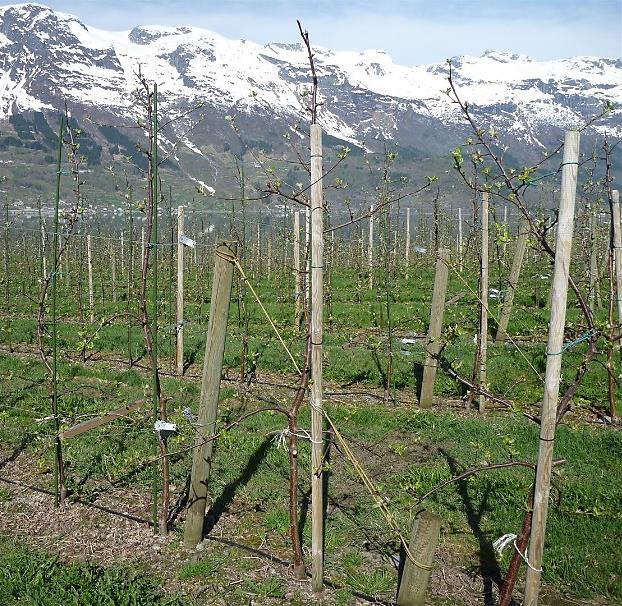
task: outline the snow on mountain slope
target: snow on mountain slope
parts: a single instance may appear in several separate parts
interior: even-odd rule
[[[138,69],[148,80],[158,82],[162,112],[176,112],[202,102],[225,114],[270,115],[286,122],[304,114],[304,91],[309,81],[306,51],[301,44],[270,44],[265,47],[245,40],[230,40],[208,30],[191,27],[138,26],[127,32],[109,32],[85,25],[71,15],[56,12],[38,3],[0,7],[0,118],[29,109],[59,108],[64,99],[85,108],[130,120],[138,114],[131,94],[137,87]],[[512,133],[518,139],[533,142],[549,127],[566,128],[580,126],[607,101],[622,105],[622,60],[584,57],[541,63],[523,55],[487,51],[482,57],[454,57],[452,64],[460,95],[490,124]],[[384,51],[339,52],[317,47],[316,58],[323,106],[320,121],[332,135],[363,145],[364,140],[409,138],[417,128],[457,127],[462,123],[460,113],[446,96],[448,65],[442,64],[408,67],[395,64]],[[617,109],[602,128],[622,137],[621,113]]]

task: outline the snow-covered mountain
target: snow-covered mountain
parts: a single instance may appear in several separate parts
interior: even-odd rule
[[[301,44],[270,44],[265,47],[246,40],[230,40],[208,30],[191,27],[138,26],[127,32],[109,32],[85,25],[76,18],[36,3],[0,7],[0,120],[31,111],[48,113],[67,103],[76,117],[90,116],[92,124],[131,125],[143,114],[133,98],[139,70],[148,80],[158,82],[160,113],[169,117],[181,115],[197,106],[195,115],[174,122],[164,144],[173,148],[172,140],[181,141],[187,153],[204,156],[207,144],[230,146],[231,130],[223,118],[232,116],[250,142],[280,140],[295,121],[305,116],[305,92],[310,85],[307,52]],[[446,63],[408,67],[395,64],[384,51],[337,52],[317,47],[315,56],[323,105],[318,119],[330,135],[362,147],[373,147],[378,140],[391,140],[427,155],[441,154],[459,142],[458,135],[465,132],[463,119],[446,94],[448,67]],[[523,147],[538,151],[560,138],[561,130],[581,125],[608,101],[622,106],[622,60],[613,58],[582,57],[541,63],[526,56],[490,51],[479,57],[465,56],[452,59],[455,82],[463,99],[486,127],[492,126]],[[616,109],[594,128],[622,137],[622,110]],[[102,142],[102,129],[96,135]]]

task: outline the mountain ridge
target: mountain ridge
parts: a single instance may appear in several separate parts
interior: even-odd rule
[[[305,95],[309,85],[308,58],[303,44],[271,43],[262,45],[246,40],[230,40],[210,30],[187,26],[140,25],[125,31],[109,32],[85,24],[71,14],[58,12],[38,2],[0,7],[0,121],[32,111],[52,115],[67,103],[80,121],[120,128],[135,126],[142,114],[135,101],[139,70],[146,79],[158,83],[159,105],[164,116],[189,116],[193,108],[202,108],[201,119],[176,121],[162,137],[162,146],[193,181],[215,181],[218,169],[212,158],[215,150],[246,148],[230,127],[232,119],[252,144],[275,146],[298,131],[292,125],[307,120]],[[608,103],[615,105],[607,120],[590,128],[593,135],[622,136],[622,59],[584,56],[552,61],[537,61],[525,55],[491,50],[478,57],[466,55],[451,59],[454,83],[481,125],[501,132],[520,157],[534,158],[560,139],[563,130],[580,127]],[[318,119],[329,136],[368,151],[380,149],[387,141],[422,155],[439,156],[458,144],[467,131],[460,111],[444,92],[447,88],[448,63],[400,66],[383,50],[337,51],[314,46],[322,104]],[[87,126],[102,147],[110,147],[100,128]],[[184,167],[181,156],[193,157],[189,164],[208,175],[207,179]]]

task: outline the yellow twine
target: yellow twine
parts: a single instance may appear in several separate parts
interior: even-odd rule
[[[282,338],[278,330],[256,292],[246,275],[241,265],[237,256],[233,252],[225,253],[217,249],[216,254],[220,257],[228,261],[233,263],[252,293],[254,297],[274,331],[281,344],[288,355],[299,375],[302,373],[292,354]]]

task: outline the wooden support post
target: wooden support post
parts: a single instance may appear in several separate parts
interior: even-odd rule
[[[182,376],[184,371],[184,246],[180,240],[184,234],[184,207],[179,205],[178,210],[177,241],[177,266],[176,311],[176,372],[178,376]]]
[[[122,276],[125,272],[124,247],[124,236],[123,231],[121,231],[120,238],[120,254],[121,272]]]
[[[70,281],[70,247],[68,242],[63,253],[64,259],[64,271],[65,283],[68,290],[69,290],[71,282]]]
[[[110,248],[111,275],[111,281],[112,299],[113,303],[117,303],[116,286],[116,251],[114,247],[114,242],[112,242]]]
[[[616,296],[618,319],[618,328],[615,334],[620,334],[620,328],[622,325],[622,239],[619,194],[619,190],[612,190],[612,215],[613,231],[614,259],[616,290]],[[618,349],[620,344],[618,340]]]
[[[504,227],[504,231],[508,231],[508,208],[506,204],[504,207],[504,217],[503,221]],[[503,261],[505,264],[507,246],[506,239],[504,238],[502,247],[503,257]]]
[[[598,209],[591,209],[590,222],[590,258],[589,281],[590,285],[589,294],[589,301],[590,307],[593,311],[597,308],[601,308],[601,301],[599,285],[598,258],[598,239],[597,235],[598,227]]]
[[[515,294],[519,279],[529,235],[529,221],[523,217],[520,223],[517,243],[506,291],[503,296],[503,303],[499,318],[499,322],[495,338],[495,343],[501,343],[508,339],[507,330]]]
[[[229,258],[235,249],[232,245],[220,244],[217,248],[216,252],[209,319],[206,342],[201,391],[199,404],[197,436],[194,449],[184,541],[187,546],[194,547],[202,540],[204,520],[206,509],[208,484],[211,472],[214,441],[209,438],[215,433],[227,324],[230,302],[234,264]]]
[[[319,593],[323,587],[324,546],[323,465],[324,442],[323,437],[323,377],[322,370],[323,348],[323,305],[324,295],[323,274],[324,248],[323,233],[324,229],[322,179],[322,127],[312,123],[311,128],[311,291],[311,323],[310,327],[311,347],[311,409],[312,475],[311,485],[312,535],[312,590]]]
[[[91,323],[94,323],[94,302],[93,279],[92,247],[91,246],[91,236],[90,233],[87,237],[87,260],[88,282],[89,311],[89,319]]]
[[[139,264],[143,263],[142,262],[142,259],[144,259],[145,253],[145,229],[144,224],[141,228],[141,256],[139,260]]]
[[[561,191],[552,288],[553,294],[548,338],[544,393],[541,414],[540,437],[534,496],[533,519],[528,554],[529,565],[527,571],[525,590],[524,606],[537,606],[539,594],[542,562],[550,488],[550,484],[560,380],[569,273],[573,232],[575,200],[577,180],[580,136],[578,131],[568,131],[565,137],[562,171]]]
[[[42,219],[40,228],[41,232],[41,247],[42,269],[42,281],[44,282],[48,279],[47,268],[47,250],[45,228],[45,223]]]
[[[311,268],[311,253],[310,249],[311,243],[311,216],[310,207],[305,207],[305,266],[304,281],[305,305],[310,304],[310,290]]]
[[[405,254],[405,260],[407,267],[409,263],[411,243],[410,218],[410,208],[406,208],[406,231]]]
[[[374,228],[374,214],[373,216],[374,208],[371,204],[370,209],[369,225],[368,242],[368,263],[369,277],[368,281],[370,291],[373,287],[373,250]]]
[[[413,526],[409,549],[414,561],[406,555],[403,571],[398,591],[397,602],[398,606],[426,606],[426,595],[435,553],[439,542],[441,520],[439,516],[427,511],[422,511],[415,519]]]
[[[488,322],[489,280],[488,270],[489,272],[489,194],[485,191],[482,196],[481,219],[481,263],[480,286],[480,310],[479,343],[479,387],[485,390],[487,381],[487,356]],[[484,412],[485,408],[485,397],[481,392],[478,399],[479,405],[479,413]]]
[[[271,238],[271,234],[269,231],[267,235],[266,253],[267,259],[266,258],[267,264],[267,277],[269,281],[271,277],[272,265],[272,251]]]
[[[294,211],[294,238],[293,249],[295,281],[295,307],[294,330],[297,335],[300,330],[302,322],[304,302],[303,281],[301,262],[300,231],[300,212]]]
[[[435,378],[438,361],[436,357],[440,351],[440,337],[442,328],[448,277],[448,267],[450,254],[448,249],[439,249],[437,261],[428,335],[426,346],[427,354],[424,366],[420,398],[419,403],[421,408],[431,408],[432,402]]]
[[[458,268],[461,273],[463,269],[463,231],[462,214],[462,210],[460,206],[458,209]]]

